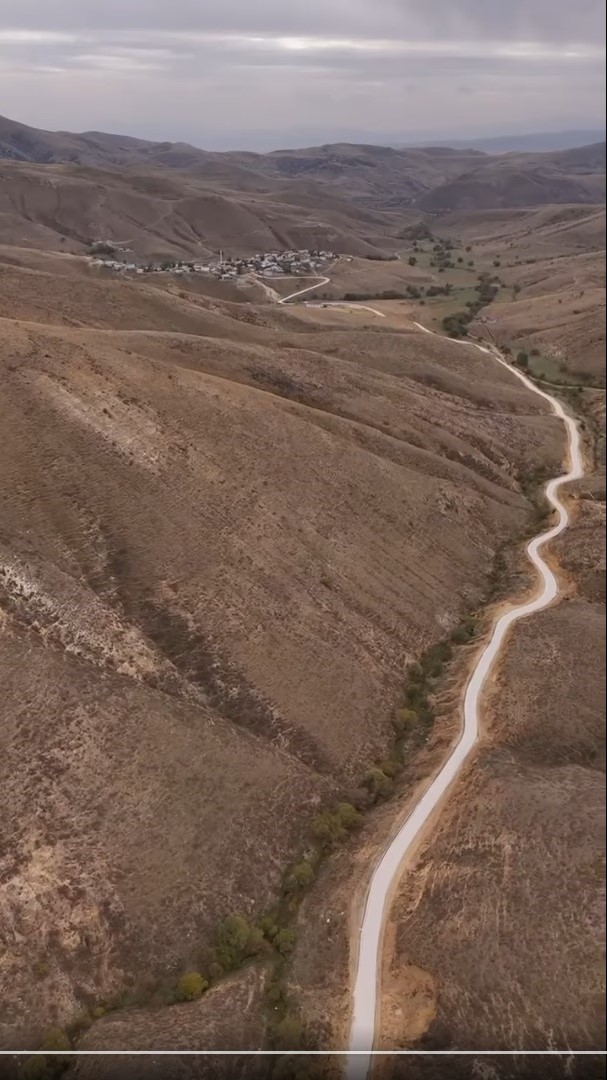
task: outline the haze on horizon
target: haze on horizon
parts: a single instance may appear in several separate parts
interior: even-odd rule
[[[216,0],[202,5],[196,0],[129,0],[125,5],[118,0],[21,0],[19,5],[0,0],[0,86],[3,112],[24,123],[51,129],[110,131],[153,139],[186,141],[211,149],[261,149],[335,141],[426,141],[604,126],[605,12],[599,0],[512,0],[507,6],[495,0],[442,0],[424,6],[410,0],[314,0],[296,8],[278,0]]]

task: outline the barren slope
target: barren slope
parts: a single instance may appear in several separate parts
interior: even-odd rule
[[[258,914],[271,897],[312,813],[384,750],[406,659],[450,628],[481,592],[497,542],[521,529],[529,510],[516,478],[531,460],[555,463],[560,452],[557,427],[496,365],[426,336],[391,329],[351,332],[341,313],[319,312],[317,326],[295,312],[172,297],[159,288],[14,267],[4,268],[2,336],[4,445],[0,529],[2,548],[3,787],[8,794],[0,923],[5,942],[3,1045],[34,1041],[52,1022],[65,1023],[80,1007],[151,975],[178,974],[183,965],[202,964],[218,921],[231,910]]]

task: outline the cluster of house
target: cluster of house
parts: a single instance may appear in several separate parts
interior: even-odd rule
[[[285,275],[311,274],[321,269],[336,257],[333,252],[316,249],[307,249],[276,251],[261,253],[249,257],[225,256],[221,253],[218,261],[207,264],[193,261],[165,260],[159,263],[139,264],[116,259],[106,244],[106,250],[92,254],[89,261],[91,266],[100,267],[122,273],[171,273],[175,274],[198,273],[210,275],[220,280],[227,280],[251,273],[266,277]]]

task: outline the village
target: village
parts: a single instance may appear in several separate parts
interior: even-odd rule
[[[177,275],[195,273],[209,275],[219,280],[231,280],[244,275],[253,274],[263,277],[270,277],[313,274],[324,269],[336,256],[333,252],[316,249],[303,249],[263,252],[246,257],[226,256],[220,251],[218,260],[206,263],[189,260],[163,260],[157,263],[138,263],[116,258],[119,251],[123,250],[106,241],[98,241],[90,246],[89,265],[119,273],[171,273]]]

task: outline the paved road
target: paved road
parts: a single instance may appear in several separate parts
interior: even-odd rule
[[[463,711],[463,725],[459,739],[439,772],[390,843],[372,873],[366,898],[360,933],[353,998],[353,1007],[348,1050],[358,1052],[347,1057],[347,1080],[364,1080],[369,1071],[379,1012],[383,928],[391,894],[403,870],[403,863],[474,749],[479,736],[479,703],[488,674],[501,649],[509,628],[517,621],[543,609],[557,597],[559,590],[557,579],[540,554],[543,546],[564,531],[569,523],[569,514],[556,493],[562,485],[584,476],[579,432],[575,420],[566,414],[560,402],[539,388],[521,372],[511,366],[492,349],[469,342],[460,342],[464,346],[477,348],[502,364],[531,391],[548,401],[554,414],[564,423],[568,442],[569,467],[567,472],[546,484],[545,495],[558,515],[555,525],[529,542],[525,551],[539,574],[538,592],[533,599],[510,609],[496,621],[489,641],[480,655],[466,688]],[[420,330],[432,333],[420,324],[416,324]]]

